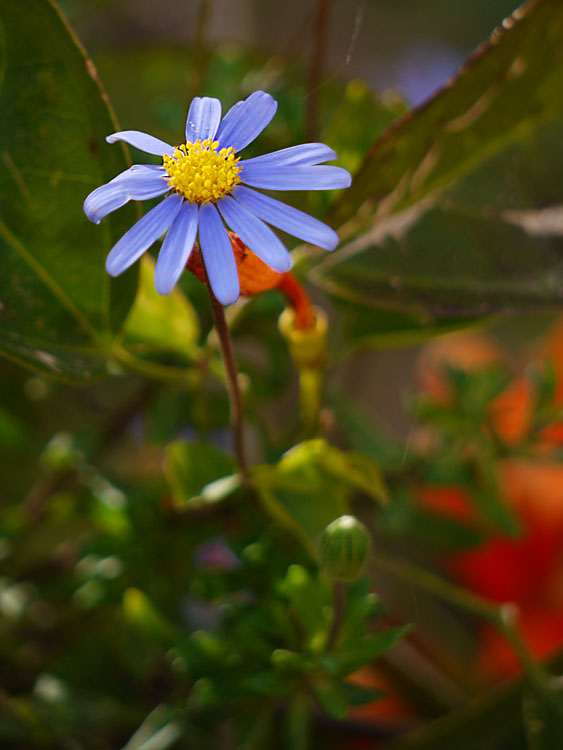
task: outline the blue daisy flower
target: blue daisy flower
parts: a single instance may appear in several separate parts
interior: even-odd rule
[[[107,257],[106,271],[115,277],[131,266],[168,229],[155,266],[155,288],[162,295],[170,294],[186,265],[198,233],[208,278],[218,300],[224,305],[233,303],[239,297],[239,278],[225,222],[256,255],[274,270],[283,273],[291,267],[290,254],[268,224],[310,243],[332,251],[339,240],[334,230],[315,218],[251,188],[274,190],[317,190],[349,187],[351,175],[342,168],[321,164],[336,158],[335,151],[320,143],[302,144],[245,160],[235,156],[256,138],[271,121],[278,105],[269,94],[259,90],[233,106],[221,120],[221,103],[213,97],[194,98],[190,106],[186,124],[186,142],[176,148],[154,137],[139,131],[121,131],[106,137],[108,142],[124,141],[142,151],[162,157],[162,165],[135,165],[91,193],[84,202],[84,212],[95,223],[130,200],[145,200],[168,194],[165,198],[134,225],[114,246]]]

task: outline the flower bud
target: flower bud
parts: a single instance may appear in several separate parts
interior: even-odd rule
[[[308,368],[318,368],[323,364],[326,354],[328,325],[326,316],[323,311],[317,308],[314,309],[314,325],[309,328],[301,328],[296,325],[296,316],[294,310],[287,308],[279,318],[278,326],[282,334],[287,341],[291,356],[296,366],[300,370]]]
[[[83,458],[82,452],[77,449],[72,435],[67,432],[59,432],[52,437],[43,450],[41,457],[41,462],[44,466],[52,471],[66,471],[77,468]]]
[[[362,573],[366,563],[370,545],[370,535],[364,524],[351,515],[344,515],[330,523],[326,528],[321,539],[320,550],[320,564],[322,570],[328,578],[337,581],[351,581],[357,579]]]

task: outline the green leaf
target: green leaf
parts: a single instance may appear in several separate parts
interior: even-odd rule
[[[379,469],[372,459],[361,453],[349,451],[345,452],[336,450],[320,440],[322,451],[318,455],[319,464],[325,470],[328,475],[364,493],[378,502],[384,503],[388,501],[388,492]]]
[[[471,499],[479,510],[494,524],[513,537],[517,537],[522,531],[521,524],[515,514],[503,499],[498,474],[498,469],[492,457],[483,452],[476,452],[474,458],[474,479],[469,486]]]
[[[217,502],[239,486],[239,479],[232,474],[234,465],[232,459],[208,443],[204,442],[189,442],[179,439],[170,443],[165,450],[164,472],[172,492],[173,499],[179,507],[198,507],[203,504]]]
[[[321,140],[331,146],[338,154],[338,164],[353,173],[359,168],[367,151],[372,144],[375,137],[383,133],[393,120],[404,113],[406,109],[406,103],[393,93],[386,96],[385,100],[377,98],[364,81],[356,79],[348,83],[338,106],[323,130]]]
[[[366,704],[371,703],[381,698],[385,695],[385,691],[375,688],[368,688],[351,683],[344,683],[343,688],[347,703],[351,706],[365,705]]]
[[[342,643],[354,642],[365,634],[366,626],[368,619],[373,617],[379,611],[379,603],[375,594],[372,593],[358,597],[349,596],[347,604],[339,631],[338,640]]]
[[[353,174],[357,171],[374,139],[383,133],[390,124],[407,109],[406,103],[395,93],[390,93],[383,99],[376,95],[363,81],[356,79],[349,82],[335,103],[331,116],[321,133],[320,140],[333,148],[338,156],[338,165],[348,170]],[[317,191],[310,193],[308,208],[313,215],[324,215],[335,192]]]
[[[319,651],[324,647],[327,633],[330,622],[330,607],[331,597],[329,584],[321,578],[311,576],[305,567],[294,564],[289,566],[286,576],[279,586],[280,591],[288,598],[307,636],[308,646],[314,651]],[[301,660],[301,655],[286,651],[281,650],[274,659],[278,666],[293,667],[299,667]]]
[[[382,136],[372,147],[353,186],[343,194],[333,213],[339,224],[353,217],[359,204],[379,205],[380,214],[389,215],[419,203],[422,198],[465,177],[474,176],[477,169],[539,129],[550,121],[561,117],[561,72],[563,65],[559,53],[563,16],[563,10],[558,0],[540,0],[523,5],[494,32],[489,42],[479,48],[460,71],[453,83],[449,82],[427,102],[408,113]],[[496,172],[496,179],[510,194],[514,181],[507,182],[503,175]],[[553,124],[550,140],[555,144],[557,130]],[[534,164],[529,160],[525,169],[533,172]],[[527,141],[527,149],[533,149],[534,142]],[[482,198],[475,189],[476,198],[481,204]],[[388,198],[387,205],[381,206],[381,201]]]
[[[105,136],[117,129],[95,70],[53,3],[43,0],[0,0],[0,161],[0,251],[3,259],[0,274],[0,351],[19,362],[61,378],[85,380],[102,373],[106,362],[102,352],[126,317],[135,293],[136,271],[131,271],[113,282],[104,270],[105,257],[112,245],[137,218],[135,207],[125,207],[97,227],[87,220],[81,207],[86,194],[128,167],[125,149],[105,144]]]
[[[286,746],[287,750],[306,750],[309,746],[309,739],[311,719],[311,713],[310,698],[305,691],[298,691],[289,698],[285,720],[286,742]]]
[[[179,635],[174,626],[156,607],[149,597],[138,588],[129,588],[124,591],[122,607],[125,618],[132,624],[151,637],[168,645],[175,642]]]
[[[351,351],[365,349],[377,349],[410,345],[425,341],[437,335],[456,331],[471,324],[477,319],[473,316],[453,319],[433,318],[427,315],[421,316],[413,312],[403,312],[393,309],[378,308],[338,296],[334,296],[334,302],[339,313],[347,347]],[[327,286],[323,280],[322,285]],[[333,289],[333,294],[337,292]]]
[[[376,634],[370,634],[359,639],[348,648],[344,648],[335,655],[338,662],[339,675],[343,676],[348,675],[377,658],[387,650],[409,630],[409,626],[403,626],[386,630]]]
[[[309,443],[302,443],[287,452],[275,467],[260,467],[254,474],[255,481],[262,498],[265,509],[275,516],[278,521],[294,529],[313,550],[325,527],[334,519],[348,512],[347,489],[343,483],[331,481],[324,470],[313,461]]]
[[[296,671],[298,672],[311,670],[311,666],[307,659],[303,654],[285,649],[276,649],[271,656],[271,662],[274,667],[286,671]],[[301,566],[295,566],[299,568]]]
[[[563,266],[561,262],[561,205],[563,201],[563,146],[560,135],[563,119],[563,60],[559,52],[563,29],[563,7],[558,0],[540,0],[521,7],[470,60],[455,79],[430,100],[395,123],[373,146],[351,188],[343,193],[331,217],[336,225],[344,224],[345,245],[313,271],[314,280],[331,293],[350,302],[359,318],[363,306],[392,314],[389,325],[415,331],[413,316],[421,329],[467,321],[490,313],[528,311],[563,305]],[[385,333],[386,319],[380,315],[375,321],[374,335]]]
[[[562,281],[563,269],[560,258],[560,244],[550,239],[539,238],[500,217],[467,215],[461,207],[448,209],[436,208],[420,216],[399,239],[389,236],[367,244],[360,252],[347,255],[346,250],[324,262],[315,272],[322,275],[322,284],[328,291],[362,305],[385,308],[391,311],[412,314],[428,321],[451,319],[469,320],[483,314],[541,310],[550,305],[563,305]]]
[[[144,255],[140,265],[140,283],[135,301],[124,327],[125,343],[138,354],[150,351],[167,351],[176,353],[188,360],[192,360],[198,351],[196,345],[199,335],[199,323],[194,309],[178,286],[167,297],[157,293],[154,284],[154,262],[150,256]]]
[[[174,745],[183,733],[182,727],[178,719],[178,713],[166,705],[159,705],[149,714],[135,733],[123,748],[123,750],[166,750]]]
[[[326,713],[335,718],[339,719],[343,719],[346,715],[348,707],[344,686],[337,680],[323,676],[313,683],[313,689],[316,696]]]
[[[284,455],[275,467],[258,467],[254,473],[255,482],[266,510],[280,522],[292,528],[313,551],[320,536],[328,524],[335,519],[349,512],[349,499],[353,490],[360,490],[378,501],[386,500],[386,491],[378,468],[370,458],[361,454],[344,452],[330,445],[322,439],[315,439],[297,444]]]

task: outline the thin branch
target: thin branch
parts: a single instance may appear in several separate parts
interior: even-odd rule
[[[306,110],[306,134],[309,141],[317,140],[319,127],[318,118],[319,90],[325,64],[326,46],[331,0],[317,0],[317,4],[314,25],[312,52],[310,63],[307,89]]]
[[[233,429],[235,458],[239,472],[245,484],[249,483],[249,467],[244,436],[244,416],[242,395],[239,386],[237,368],[230,335],[226,320],[223,306],[217,299],[212,289],[206,272],[206,282],[212,310],[214,325],[218,335],[221,353],[225,365],[227,386],[231,410],[231,424]]]
[[[497,604],[447,581],[432,572],[411,564],[381,555],[376,555],[376,565],[419,587],[449,603],[475,615],[487,621],[501,633],[512,648],[520,663],[523,671],[533,683],[546,693],[547,676],[541,665],[537,662],[524,641],[516,625],[517,607],[511,603]]]

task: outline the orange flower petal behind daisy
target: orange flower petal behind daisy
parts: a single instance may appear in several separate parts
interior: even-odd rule
[[[305,289],[290,272],[280,273],[273,270],[248,248],[236,233],[228,231],[238,272],[241,296],[253,296],[276,288],[285,298],[288,306],[292,308],[295,314],[293,324],[296,329],[303,330],[314,328],[317,321],[317,316]],[[185,268],[190,271],[201,281],[205,282],[205,273],[200,249],[196,244]]]
[[[248,248],[234,232],[228,231],[234,255],[239,277],[241,296],[252,296],[271,289],[277,286],[284,275],[273,270]],[[192,252],[185,268],[190,271],[201,281],[205,283],[205,276],[200,248],[196,246]]]

